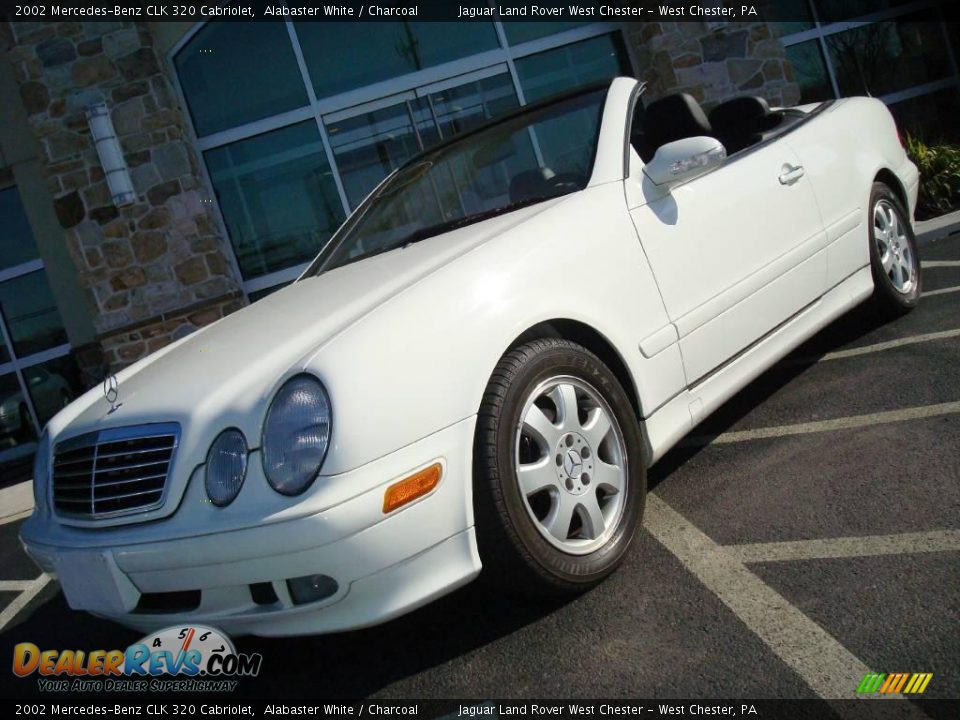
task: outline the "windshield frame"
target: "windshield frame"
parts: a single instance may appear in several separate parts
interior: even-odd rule
[[[419,152],[389,174],[373,189],[347,218],[324,245],[314,259],[295,281],[319,275],[326,271],[329,263],[353,229],[364,217],[377,197],[396,175],[436,154],[500,125],[512,122],[526,115],[536,114],[555,106],[590,94],[605,92],[599,103],[600,118],[590,160],[590,176],[584,188],[534,202],[525,203],[526,206],[580,192],[591,184],[596,168],[600,134],[602,130],[611,80],[587,85],[565,93],[558,94],[516,109],[468,131],[452,135],[439,143]],[[490,218],[478,214],[476,220],[470,223],[470,217],[464,218],[461,227]],[[520,208],[509,207],[488,217],[494,217]],[[356,262],[382,253],[360,256]],[[399,248],[390,247],[387,251]]]

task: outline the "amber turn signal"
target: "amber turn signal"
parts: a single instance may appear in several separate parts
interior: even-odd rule
[[[432,491],[439,483],[442,473],[442,467],[440,463],[436,463],[390,486],[385,493],[383,507],[383,512],[386,514]]]

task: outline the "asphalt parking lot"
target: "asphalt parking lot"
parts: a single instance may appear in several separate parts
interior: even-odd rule
[[[415,613],[378,628],[333,636],[295,639],[240,638],[238,648],[265,655],[262,676],[241,684],[240,694],[281,699],[300,697],[464,698],[552,697],[851,698],[865,672],[933,672],[925,698],[960,698],[960,277],[960,234],[922,247],[925,298],[913,314],[882,325],[864,310],[836,322],[731,401],[653,468],[645,528],[620,572],[596,589],[570,602],[530,602],[499,596],[476,583]],[[15,521],[0,526],[0,667],[8,664],[13,644],[27,640],[49,648],[123,648],[139,636],[111,624],[69,610],[55,583],[46,583],[17,547]],[[0,670],[0,697],[33,695],[37,687]]]

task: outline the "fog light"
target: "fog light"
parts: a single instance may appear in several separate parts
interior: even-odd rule
[[[434,464],[389,487],[384,495],[383,512],[386,514],[432,491],[440,481],[442,470],[440,463]]]
[[[338,591],[338,584],[333,578],[321,574],[317,574],[288,579],[287,584],[289,592],[294,604],[299,605],[318,601],[330,597]]]

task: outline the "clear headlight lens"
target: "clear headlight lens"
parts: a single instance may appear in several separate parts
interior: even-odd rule
[[[36,509],[43,514],[47,511],[47,495],[49,484],[50,439],[46,428],[42,433],[38,442],[33,465],[33,489]]]
[[[331,407],[327,393],[320,381],[309,375],[302,374],[291,378],[280,388],[269,407],[263,428],[262,447],[263,468],[268,482],[278,492],[285,495],[296,495],[306,490],[318,474],[328,449],[331,431]]]
[[[208,452],[205,469],[205,486],[208,497],[215,506],[225,507],[233,501],[241,489],[247,469],[248,452],[245,437],[239,430],[231,428],[224,431],[214,440]]]

